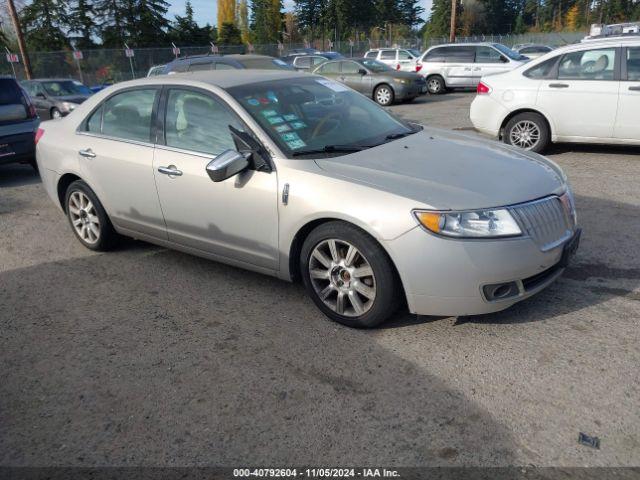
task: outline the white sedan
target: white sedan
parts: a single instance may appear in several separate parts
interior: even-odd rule
[[[558,49],[508,73],[483,78],[477,88],[478,94],[471,106],[470,117],[475,128],[483,133],[500,138],[506,143],[540,153],[552,142],[566,142],[640,145],[640,43],[640,38],[631,38],[617,38],[568,46]]]

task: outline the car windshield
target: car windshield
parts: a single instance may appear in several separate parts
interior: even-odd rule
[[[526,59],[527,57],[522,55],[507,47],[501,44],[496,43],[492,45],[497,49],[503,54],[513,60],[517,60],[517,61]]]
[[[42,82],[42,86],[48,94],[55,97],[57,96],[80,95],[89,95],[92,93],[90,89],[84,85],[70,80],[66,81],[48,81]]]
[[[384,72],[392,70],[389,66],[377,60],[369,59],[363,59],[360,63],[373,72],[376,73]]]
[[[321,158],[329,155],[336,156],[382,144],[418,131],[393,116],[364,96],[334,81],[316,76],[305,78],[290,78],[232,87],[228,91],[290,158],[303,156]]]

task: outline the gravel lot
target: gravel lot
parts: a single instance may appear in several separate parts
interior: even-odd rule
[[[27,166],[0,166],[0,465],[300,465],[459,465],[640,466],[640,187],[640,150],[636,149],[557,145],[550,156],[564,168],[574,187],[584,238],[576,259],[562,279],[541,294],[499,314],[464,319],[401,316],[375,332],[352,330],[327,321],[307,298],[302,287],[132,240],[108,255],[89,252],[76,241],[64,217],[51,204],[37,178]],[[468,108],[473,95],[455,92],[392,108],[402,116],[444,128],[469,129]],[[578,431],[601,437],[599,451],[577,444]]]

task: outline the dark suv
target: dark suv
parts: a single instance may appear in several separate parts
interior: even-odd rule
[[[27,95],[13,77],[0,77],[0,164],[19,162],[27,162],[36,168],[35,157],[35,138],[39,123],[39,119],[35,108]]]

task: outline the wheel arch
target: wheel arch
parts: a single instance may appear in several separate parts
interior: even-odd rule
[[[524,113],[534,113],[539,115],[543,118],[546,123],[550,133],[551,137],[553,139],[555,130],[547,115],[543,112],[538,109],[534,108],[530,108],[524,107],[515,110],[509,113],[502,121],[499,130],[499,139],[502,140],[503,138],[504,130],[509,121],[517,115]]]
[[[73,173],[67,173],[62,175],[58,181],[56,189],[57,191],[57,196],[62,209],[66,214],[65,196],[69,185],[75,181],[80,180],[84,180],[79,176]]]
[[[289,257],[288,262],[290,280],[298,283],[301,279],[301,274],[299,260],[303,245],[307,237],[314,229],[323,224],[335,221],[344,223],[354,227],[361,231],[377,243],[386,255],[393,269],[402,292],[402,297],[406,299],[402,276],[400,275],[392,256],[381,240],[373,233],[359,224],[343,218],[326,216],[328,217],[317,218],[309,221],[299,228],[293,237],[289,249]]]

